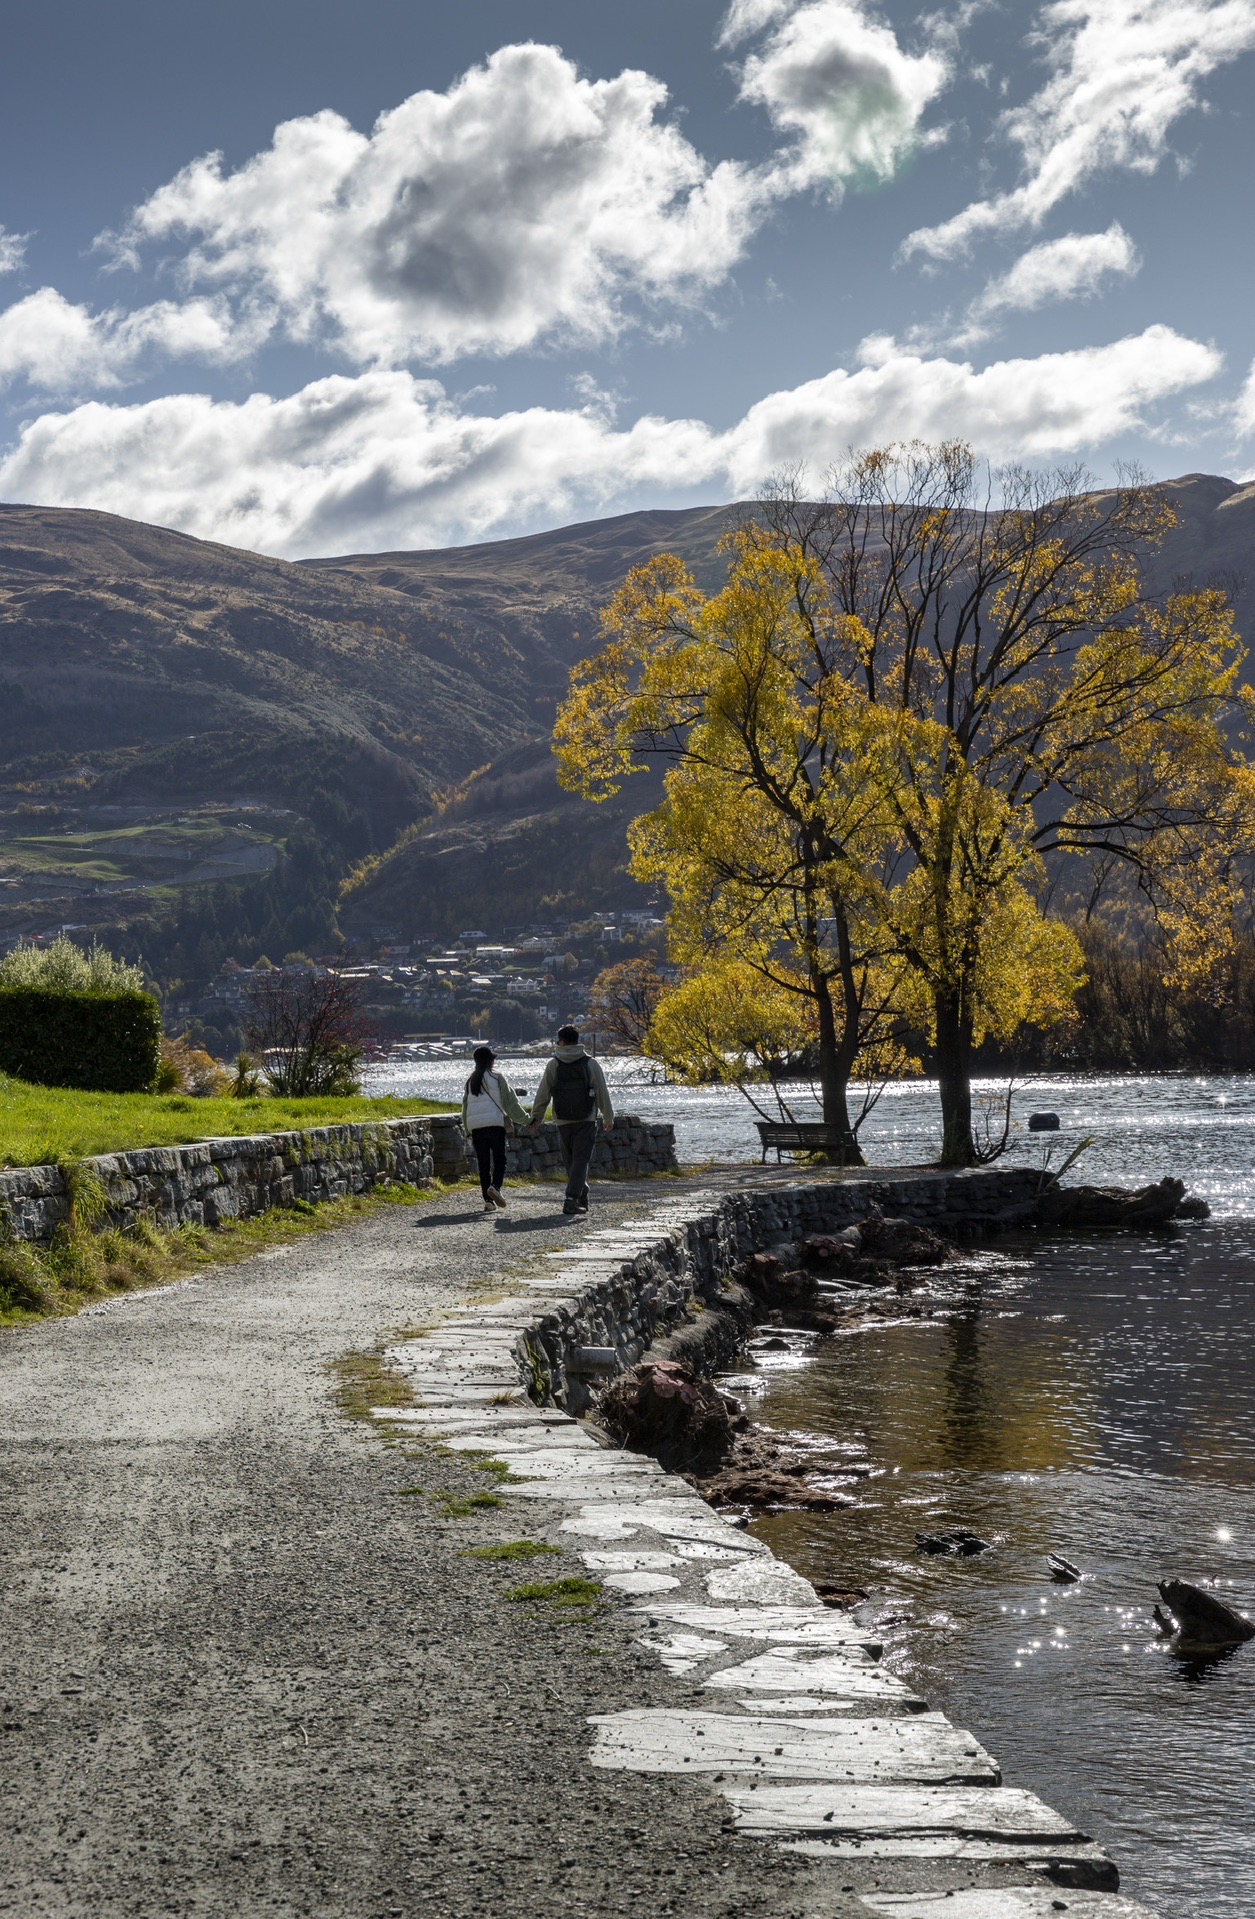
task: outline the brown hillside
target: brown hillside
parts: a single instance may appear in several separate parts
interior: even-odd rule
[[[0,505],[0,938],[66,923],[110,931],[191,885],[236,879],[266,889],[302,821],[326,846],[325,871],[305,881],[306,893],[334,895],[336,875],[371,846],[381,850],[475,768],[490,769],[475,785],[474,814],[445,812],[352,896],[346,921],[402,920],[417,929],[447,895],[446,875],[494,868],[488,849],[499,845],[512,899],[548,894],[560,854],[571,876],[563,895],[589,889],[588,906],[621,904],[624,821],[647,802],[636,785],[611,809],[590,809],[557,792],[545,745],[570,666],[596,644],[598,611],[629,569],[664,549],[679,552],[708,589],[721,577],[719,541],[745,510],[735,506],[627,514],[518,539],[439,551],[348,556],[290,564],[97,512]],[[1164,486],[1182,521],[1150,563],[1154,584],[1220,580],[1249,617],[1255,571],[1255,487],[1192,474]]]

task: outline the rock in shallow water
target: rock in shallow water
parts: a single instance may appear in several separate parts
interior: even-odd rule
[[[1220,1646],[1241,1644],[1255,1638],[1255,1625],[1243,1615],[1204,1589],[1179,1579],[1169,1579],[1160,1583],[1158,1589],[1176,1624],[1180,1641],[1195,1645]]]

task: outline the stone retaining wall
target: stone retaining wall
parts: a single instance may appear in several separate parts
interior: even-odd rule
[[[218,1225],[222,1220],[247,1218],[299,1201],[314,1204],[366,1191],[385,1180],[424,1186],[434,1174],[430,1119],[399,1119],[252,1136],[215,1138],[175,1147],[153,1147],[91,1158],[84,1163],[105,1188],[109,1224],[126,1227],[142,1217],[165,1229],[191,1224]],[[47,1242],[68,1217],[71,1198],[60,1167],[46,1165],[0,1172],[0,1215],[15,1238]]]
[[[650,1173],[678,1171],[673,1125],[647,1121],[632,1115],[618,1115],[611,1132],[599,1134],[592,1162],[593,1175],[631,1177]],[[564,1176],[556,1124],[546,1121],[534,1135],[523,1133],[507,1138],[507,1177],[559,1178]],[[474,1172],[474,1160],[456,1117],[448,1116],[433,1120],[437,1176],[444,1178],[463,1178]]]
[[[463,1178],[470,1169],[470,1158],[457,1116],[438,1115],[239,1137],[214,1138],[180,1146],[144,1148],[85,1161],[104,1187],[110,1225],[126,1227],[143,1218],[164,1229],[247,1218],[297,1202],[316,1204],[368,1191],[384,1181],[423,1186],[435,1179]],[[71,1200],[65,1175],[56,1164],[0,1171],[0,1224],[16,1239],[46,1244],[69,1216]],[[676,1169],[673,1129],[627,1117],[599,1145],[593,1171],[620,1175]],[[556,1178],[562,1170],[555,1127],[547,1125],[537,1137],[510,1142],[510,1173]]]
[[[982,1169],[956,1172],[914,1172],[896,1177],[865,1173],[754,1188],[679,1203],[651,1214],[660,1227],[643,1243],[640,1234],[598,1234],[596,1240],[555,1263],[550,1283],[560,1297],[537,1317],[526,1344],[528,1384],[567,1411],[585,1411],[598,1384],[635,1364],[653,1341],[699,1312],[720,1313],[726,1281],[738,1272],[751,1252],[813,1233],[834,1232],[875,1212],[922,1221],[960,1237],[977,1238],[1031,1222],[1042,1177],[1033,1169]]]

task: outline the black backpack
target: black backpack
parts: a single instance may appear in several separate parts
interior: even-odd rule
[[[594,1093],[590,1059],[586,1055],[575,1061],[556,1060],[552,1094],[553,1115],[559,1123],[578,1124],[589,1120]]]

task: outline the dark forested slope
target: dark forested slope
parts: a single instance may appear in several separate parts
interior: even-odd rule
[[[737,506],[634,513],[518,539],[439,551],[349,556],[290,564],[92,511],[0,505],[0,939],[64,924],[96,929],[172,968],[204,971],[228,951],[324,943],[333,934],[339,883],[350,867],[425,821],[391,859],[379,860],[345,902],[345,925],[367,931],[375,921],[442,932],[458,888],[500,894],[472,918],[516,922],[527,899],[552,899],[554,911],[626,903],[623,826],[650,798],[638,784],[610,808],[589,809],[559,793],[544,748],[570,666],[596,645],[598,612],[631,567],[666,549],[680,553],[708,589],[722,576],[719,541],[745,511]],[[1183,578],[1224,583],[1248,616],[1255,568],[1255,487],[1195,474],[1164,486],[1181,522],[1148,565],[1161,591]],[[482,776],[450,807],[446,797],[478,769]]]

